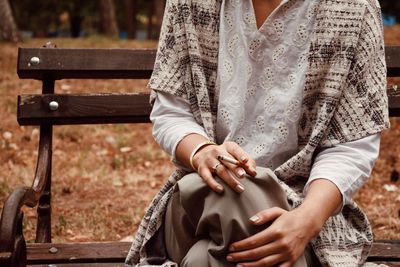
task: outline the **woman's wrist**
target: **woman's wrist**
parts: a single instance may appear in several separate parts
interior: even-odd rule
[[[191,155],[196,148],[197,147],[201,144],[208,141],[209,139],[201,135],[197,134],[189,134],[180,141],[177,146],[176,149],[175,156],[176,154],[176,159],[180,162],[185,166],[189,168],[193,168],[192,167],[190,163],[190,159]],[[196,152],[198,152],[202,149],[198,149],[198,151]]]
[[[333,215],[342,202],[342,196],[338,188],[331,181],[324,179],[318,179],[311,183],[306,197],[304,201],[298,208],[299,212],[303,213],[305,219],[310,228],[310,231],[317,235],[320,231],[329,217]]]

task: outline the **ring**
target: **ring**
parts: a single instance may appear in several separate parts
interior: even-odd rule
[[[216,173],[217,169],[221,164],[222,166],[222,163],[220,162],[216,163],[212,168],[212,172],[215,173]]]

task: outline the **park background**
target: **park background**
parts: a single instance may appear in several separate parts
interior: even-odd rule
[[[52,217],[52,237],[55,242],[75,242],[117,240],[131,240],[147,205],[174,168],[168,155],[161,150],[151,137],[151,124],[120,125],[76,126],[56,126],[54,132],[53,154]],[[16,120],[16,98],[18,94],[41,93],[41,82],[29,80],[19,80],[16,73],[17,47],[40,47],[49,41],[61,48],[156,48],[165,2],[161,0],[100,0],[96,1],[56,0],[31,1],[27,0],[0,0],[0,211],[7,196],[18,186],[31,185],[35,169],[39,134],[38,127],[20,127]],[[398,118],[391,118],[392,128],[382,134],[381,153],[370,179],[357,194],[355,198],[367,213],[373,227],[375,239],[400,239],[400,183],[399,179],[400,163],[400,124]],[[56,93],[147,92],[145,80],[63,80],[56,83]],[[400,1],[381,1],[386,45],[400,45]],[[27,242],[33,242],[36,222],[36,209],[25,208],[25,218],[24,225]],[[399,80],[390,80],[392,86]]]

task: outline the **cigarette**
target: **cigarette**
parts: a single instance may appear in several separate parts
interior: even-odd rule
[[[219,155],[218,158],[218,160],[223,161],[225,161],[238,166],[240,165],[240,162],[237,160],[233,158],[221,155]]]

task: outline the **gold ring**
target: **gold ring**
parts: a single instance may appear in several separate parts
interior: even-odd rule
[[[216,173],[217,169],[221,164],[222,166],[222,163],[220,162],[216,163],[212,168],[212,172],[215,173]]]

